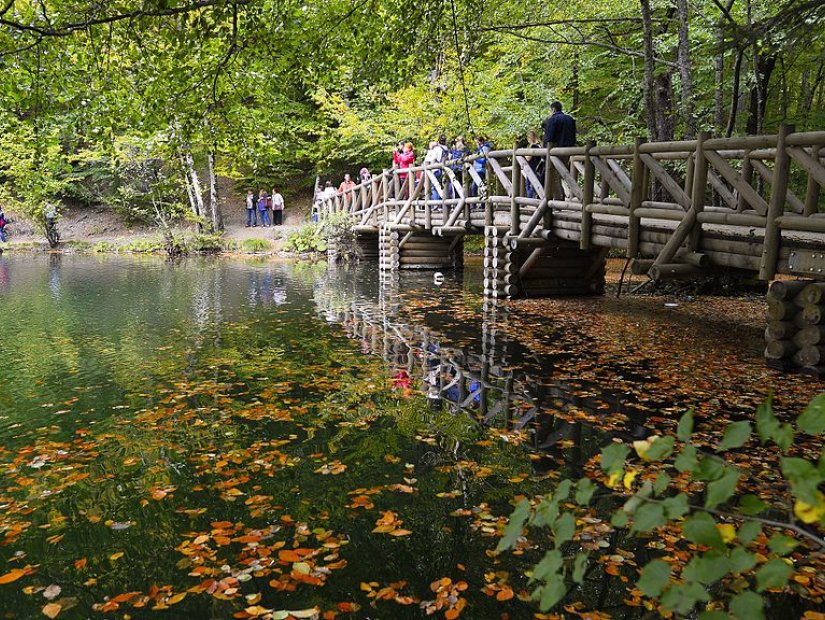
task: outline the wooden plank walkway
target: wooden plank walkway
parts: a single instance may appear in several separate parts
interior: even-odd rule
[[[512,297],[531,291],[600,292],[594,279],[574,280],[571,270],[587,275],[608,248],[617,248],[634,261],[633,270],[656,279],[697,276],[710,269],[745,270],[767,281],[782,273],[825,280],[825,145],[825,131],[798,133],[784,125],[776,135],[717,138],[702,133],[696,140],[614,145],[589,144],[568,148],[495,150],[489,153],[484,179],[472,169],[476,154],[456,161],[386,170],[351,190],[321,202],[320,219],[341,210],[350,214],[363,244],[378,244],[381,269],[440,268],[460,265],[461,238],[469,234],[484,234],[488,239],[485,258],[487,294]],[[550,163],[539,180],[526,157],[541,158]],[[551,284],[540,285],[540,278],[550,278]]]

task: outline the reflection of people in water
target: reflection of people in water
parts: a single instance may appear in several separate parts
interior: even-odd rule
[[[410,396],[412,392],[411,388],[412,386],[412,380],[408,372],[404,369],[399,369],[396,374],[392,376],[391,381],[393,389],[401,391],[404,396]]]

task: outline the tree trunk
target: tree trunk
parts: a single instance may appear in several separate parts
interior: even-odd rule
[[[195,169],[194,162],[191,152],[187,151],[184,157],[184,165],[188,179],[191,184],[192,200],[193,212],[198,218],[198,230],[202,231],[203,229],[201,217],[205,212],[201,187],[197,172]]]
[[[685,138],[690,139],[696,135],[696,120],[694,114],[692,75],[690,53],[689,28],[689,11],[688,0],[676,0],[677,9],[679,20],[677,58],[681,82],[681,96],[682,114],[684,125]]]
[[[646,123],[650,141],[659,141],[657,129],[654,96],[655,89],[654,78],[655,64],[650,0],[640,0],[643,26],[644,72],[643,92],[645,105]]]
[[[209,209],[211,229],[213,233],[223,230],[223,222],[218,199],[218,195],[217,180],[215,168],[215,156],[214,151],[210,151],[208,155],[209,189]]]
[[[741,67],[744,55],[744,49],[737,49],[734,65],[732,90],[731,95],[731,107],[725,134],[728,138],[734,133],[739,106],[741,75]]]
[[[757,135],[763,132],[765,108],[769,82],[777,61],[777,55],[773,50],[769,56],[763,56],[754,49],[756,56],[754,62],[754,83],[750,91],[750,104],[748,121],[746,130],[748,134]]]
[[[715,82],[714,105],[714,124],[717,135],[721,135],[724,125],[724,78],[725,56],[725,48],[724,31],[722,25],[722,19],[720,18],[717,28],[717,32],[715,66]]]

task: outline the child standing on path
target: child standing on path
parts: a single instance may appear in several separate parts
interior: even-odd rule
[[[271,225],[269,221],[269,214],[267,208],[267,196],[265,190],[260,190],[258,202],[258,210],[260,211],[260,215],[261,223],[262,227],[267,227]]]
[[[257,226],[257,218],[255,206],[255,200],[254,195],[252,190],[248,190],[246,198],[246,227]]]

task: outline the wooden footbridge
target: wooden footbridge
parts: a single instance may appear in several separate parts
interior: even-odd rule
[[[687,278],[718,269],[749,272],[766,281],[781,273],[819,280],[825,279],[825,156],[825,131],[799,133],[784,125],[776,135],[718,138],[703,134],[693,141],[599,145],[541,149],[518,148],[490,151],[482,175],[473,167],[478,155],[440,163],[390,169],[320,204],[320,219],[339,211],[352,215],[362,255],[378,258],[382,270],[417,268],[442,269],[460,266],[465,235],[485,235],[485,295],[503,297],[594,294],[603,291],[605,257],[611,247],[624,251],[635,273],[647,273],[652,279]],[[539,179],[531,162],[543,157],[545,174]]]

